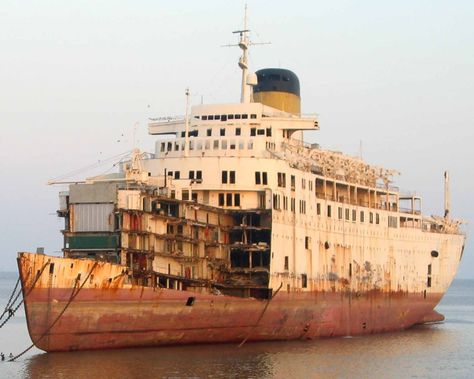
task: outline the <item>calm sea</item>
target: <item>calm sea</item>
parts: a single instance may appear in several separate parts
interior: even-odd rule
[[[415,327],[403,332],[355,338],[342,338],[307,341],[260,343],[248,343],[239,349],[235,344],[118,350],[114,351],[63,353],[46,354],[34,348],[16,362],[0,362],[0,378],[108,378],[112,379],[127,378],[474,378],[474,280],[456,280],[437,309],[446,316],[446,322],[436,325]],[[27,331],[23,309],[0,330],[0,351],[7,354],[20,352],[31,343]],[[16,281],[16,273],[0,273],[0,308],[4,307]]]

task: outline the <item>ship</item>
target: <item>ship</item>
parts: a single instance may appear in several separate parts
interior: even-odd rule
[[[236,32],[242,54],[238,63],[242,73],[240,103],[190,105],[188,89],[184,116],[150,119],[147,130],[156,140],[154,153],[145,153],[136,148],[113,174],[100,175],[69,183],[68,191],[60,191],[58,216],[64,219],[62,257],[22,251],[17,257],[29,336],[38,348],[48,352],[209,343],[237,343],[363,335],[408,329],[415,325],[444,319],[435,309],[454,278],[464,250],[465,237],[460,222],[450,215],[449,178],[445,172],[445,211],[442,216],[423,216],[420,197],[393,186],[397,171],[369,164],[362,159],[304,142],[304,135],[319,130],[318,116],[301,114],[300,81],[294,72],[280,68],[266,68],[250,73],[248,63],[249,31],[246,27]]]

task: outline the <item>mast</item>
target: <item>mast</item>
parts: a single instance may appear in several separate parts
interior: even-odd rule
[[[248,34],[250,31],[247,27],[247,4],[245,5],[244,20],[243,29],[231,32],[234,34],[239,34],[240,38],[238,44],[232,44],[222,45],[223,47],[227,47],[238,46],[242,50],[242,54],[239,60],[238,65],[242,71],[241,82],[241,103],[251,103],[251,90],[252,86],[257,85],[257,78],[255,74],[248,75],[248,50],[250,45],[263,45],[270,44],[270,42],[262,42],[258,43],[250,42]]]
[[[242,55],[239,60],[238,64],[242,71],[241,88],[241,103],[250,103],[250,92],[247,84],[248,62],[248,51],[249,43],[248,32],[251,31],[247,29],[247,5],[245,5],[244,20],[243,29],[232,32],[235,34],[240,33],[240,39],[238,45],[242,51]]]
[[[444,215],[445,219],[449,219],[450,207],[450,199],[449,180],[449,172],[445,170],[444,175]]]

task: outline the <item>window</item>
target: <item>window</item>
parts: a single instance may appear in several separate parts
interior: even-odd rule
[[[226,206],[232,206],[232,195],[231,193],[227,193],[226,196]]]
[[[331,212],[332,208],[331,210],[331,205],[328,205],[327,208],[327,217],[331,218],[332,217]]]
[[[204,115],[202,116],[201,117],[202,120],[207,120],[208,118],[208,116],[206,115]]]
[[[213,149],[215,150],[219,149],[219,140],[214,140],[213,143]]]
[[[271,129],[272,128],[267,128],[266,131],[266,135],[267,137],[271,137],[272,134]]]
[[[395,228],[399,227],[398,226],[397,219],[398,221],[397,217],[392,216],[388,216],[388,227]]]
[[[248,114],[242,114],[242,119],[248,119]]]
[[[364,211],[360,211],[360,222],[363,222],[361,223],[365,222],[365,213]]]
[[[174,178],[176,179],[180,179],[180,171],[175,171],[174,174]]]
[[[190,179],[194,179],[194,171],[189,171],[188,179],[189,178]]]
[[[309,236],[305,236],[305,249],[310,249],[311,242],[311,238]]]
[[[287,256],[285,256],[284,261],[284,270],[286,270],[286,272],[289,268],[289,257]]]
[[[236,128],[235,133],[236,136],[240,136],[241,134],[241,128]]]
[[[210,142],[211,141],[207,140],[205,142],[205,149],[208,150],[210,149]]]
[[[240,114],[236,114],[235,117],[235,119],[241,119],[241,115]]]
[[[253,148],[253,140],[249,140],[248,143],[247,148],[249,149],[247,150],[252,150]]]
[[[340,221],[343,217],[343,212],[342,207],[338,207],[338,218]]]
[[[265,186],[266,185],[268,184],[267,179],[267,172],[263,172],[262,175],[262,182]]]
[[[227,148],[227,140],[222,140],[221,143],[221,149],[226,150]]]
[[[309,183],[308,181],[309,189],[311,192],[313,189],[313,183],[310,179]]]
[[[355,222],[356,220],[357,213],[356,210],[352,210],[352,221]]]
[[[209,115],[208,118],[208,120],[214,120],[214,116],[213,115]]]
[[[256,185],[260,185],[261,183],[261,179],[260,172],[255,172],[255,183]]]
[[[316,205],[316,211],[317,215],[320,215],[321,213],[321,205],[322,204],[318,203]]]
[[[223,193],[219,193],[218,198],[219,196],[219,206],[224,206],[224,195]]]
[[[284,210],[288,210],[288,198],[289,197],[285,196],[283,198],[283,208]]]
[[[376,213],[376,224],[379,224],[380,222],[380,218],[378,213]]]
[[[214,119],[216,120],[220,120],[220,115],[214,115]]]
[[[221,115],[221,121],[227,121],[227,115]]]
[[[224,183],[225,185],[228,181],[228,175],[227,171],[222,171],[221,177],[223,185]]]
[[[230,181],[228,181],[232,184],[235,184],[236,176],[235,171],[230,171]]]
[[[345,209],[345,220],[349,221],[350,217],[350,209]]]
[[[373,213],[371,211],[369,214],[369,223],[373,223],[374,221]]]
[[[251,114],[251,119],[256,119],[257,117],[257,115],[255,114]]]
[[[294,191],[295,189],[295,176],[293,175],[291,175],[291,190]]]
[[[189,190],[184,190],[183,188],[182,193],[182,200],[184,201],[188,201],[189,199]]]
[[[306,179],[302,178],[302,183],[301,181],[302,189],[306,189]]]
[[[286,174],[284,173],[277,173],[277,179],[278,187],[286,187]]]
[[[291,198],[291,210],[294,214],[295,212],[295,198]]]
[[[306,212],[306,201],[304,200],[300,200],[299,203],[299,210],[301,214],[305,214]]]
[[[173,178],[173,171],[168,171],[167,176],[172,176]]]
[[[265,130],[263,129],[258,129],[257,131],[257,135],[265,135]]]
[[[228,116],[227,114],[227,119],[229,120],[233,120],[234,119],[234,115],[233,114],[229,114]]]
[[[234,140],[230,140],[230,148],[231,150],[235,150],[236,148],[236,141]]]
[[[225,128],[221,128],[220,131],[220,136],[225,136],[225,133],[226,129]]]
[[[240,194],[236,193],[235,195],[234,193],[234,206],[238,207],[239,205],[240,207]]]
[[[251,128],[250,131],[250,135],[252,136],[256,136],[256,128]]]
[[[302,279],[302,288],[307,288],[307,275],[305,274],[303,274],[301,275]]]
[[[203,171],[199,170],[197,171],[196,172],[196,179],[198,180],[202,180],[202,172]]]
[[[207,131],[206,132],[208,137],[212,136],[212,129],[207,129]]]

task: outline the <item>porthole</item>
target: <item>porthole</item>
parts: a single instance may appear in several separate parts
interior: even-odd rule
[[[439,255],[438,251],[432,250],[431,252],[431,256],[434,257],[438,257]]]

